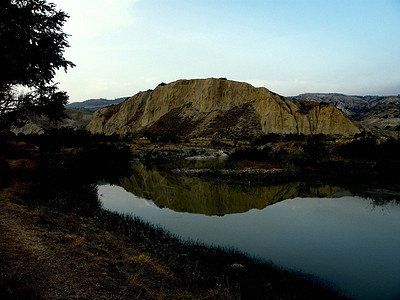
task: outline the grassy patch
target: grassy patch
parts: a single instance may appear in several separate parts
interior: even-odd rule
[[[227,293],[231,296],[247,299],[290,299],[295,297],[313,299],[336,299],[341,297],[335,292],[330,290],[319,281],[299,273],[279,269],[270,263],[262,262],[235,251],[201,245],[182,241],[159,228],[137,218],[126,215],[121,215],[105,211],[99,211],[98,219],[100,227],[124,238],[134,242],[165,263],[171,271],[183,280],[188,280],[187,284],[193,283],[202,288],[210,291],[210,295]],[[152,259],[146,256],[136,258],[141,264],[148,265],[152,268]]]

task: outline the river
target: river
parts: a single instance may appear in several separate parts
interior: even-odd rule
[[[233,248],[259,258],[270,261],[283,268],[293,269],[316,276],[326,283],[340,290],[344,294],[362,299],[400,299],[400,256],[398,252],[400,248],[400,206],[394,201],[388,201],[385,205],[377,206],[371,199],[359,197],[339,187],[320,184],[314,185],[298,182],[281,185],[267,186],[253,186],[216,182],[193,177],[179,176],[155,167],[147,168],[142,165],[135,165],[131,176],[119,180],[117,185],[99,183],[99,193],[102,204],[105,209],[122,213],[130,213],[152,223],[163,227],[179,237],[211,245]]]

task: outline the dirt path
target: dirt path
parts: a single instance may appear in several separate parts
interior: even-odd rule
[[[90,222],[83,220],[77,226],[75,221],[71,227],[69,217],[53,211],[44,211],[42,207],[35,209],[13,203],[9,201],[10,188],[0,190],[0,299],[137,299],[157,299],[172,298],[175,282],[171,275],[143,259],[143,254],[139,255],[135,249],[130,249],[128,245],[121,245],[111,236],[106,233],[98,233],[95,228],[91,228]],[[71,233],[71,228],[77,233]],[[89,238],[89,230],[92,234]]]

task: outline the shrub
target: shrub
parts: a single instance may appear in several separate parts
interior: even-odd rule
[[[269,147],[265,147],[265,148],[261,150],[254,148],[253,148],[238,150],[231,154],[229,158],[230,161],[251,161],[264,162],[268,162],[272,159],[270,159],[271,155],[271,150]]]

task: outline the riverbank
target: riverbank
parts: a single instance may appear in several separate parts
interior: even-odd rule
[[[82,194],[82,189],[71,191],[72,195],[67,195],[64,191],[54,194],[47,192],[43,194],[43,187],[59,186],[53,182],[43,185],[34,194],[26,193],[33,190],[35,184],[27,181],[34,173],[37,178],[38,162],[27,160],[22,164],[16,164],[8,170],[14,175],[1,190],[0,227],[2,243],[0,248],[1,270],[0,286],[2,298],[33,298],[132,299],[290,299],[297,298],[320,299],[335,299],[340,298],[337,293],[328,289],[317,281],[302,274],[279,269],[272,265],[258,262],[239,253],[183,242],[160,229],[134,218],[106,212],[95,204],[87,205],[88,194]],[[49,181],[59,169],[58,162],[68,173],[68,177],[74,177],[75,168],[64,165],[66,161],[73,164],[70,160],[52,156],[51,165],[41,166],[41,172],[46,172],[46,177]],[[74,198],[73,205],[64,203]],[[93,192],[90,187],[84,191]]]
[[[341,297],[314,279],[302,274],[280,269],[268,263],[263,263],[239,253],[217,249],[182,241],[162,230],[135,218],[115,214],[103,210],[98,199],[96,183],[100,180],[113,183],[131,172],[131,163],[137,161],[150,166],[181,161],[192,163],[213,157],[230,156],[226,163],[201,168],[185,165],[166,169],[181,172],[182,177],[198,176],[220,182],[237,181],[248,185],[268,183],[272,179],[278,182],[300,178],[320,182],[327,181],[359,188],[361,192],[368,186],[368,194],[378,205],[392,199],[398,199],[398,156],[399,142],[390,140],[382,142],[368,139],[357,140],[345,143],[312,139],[306,141],[269,143],[258,147],[241,149],[219,145],[223,148],[191,147],[187,145],[143,144],[100,139],[95,136],[80,136],[75,132],[68,138],[56,135],[33,137],[2,144],[0,158],[1,216],[1,291],[3,298],[88,298],[189,299],[336,299]]]
[[[1,299],[161,299],[207,298],[210,291],[197,289],[179,279],[160,261],[144,249],[116,234],[110,233],[107,229],[100,226],[97,220],[73,213],[67,214],[42,206],[30,207],[14,203],[19,201],[11,187],[0,192],[0,292]]]

